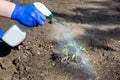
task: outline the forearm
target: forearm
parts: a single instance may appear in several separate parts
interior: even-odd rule
[[[0,0],[0,4],[1,2],[0,7],[0,16],[2,16],[6,17],[11,18],[12,13],[15,7],[15,4],[14,3],[3,0]]]

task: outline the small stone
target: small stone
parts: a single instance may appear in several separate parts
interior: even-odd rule
[[[31,48],[28,46],[26,46],[25,49],[29,50]]]
[[[2,62],[2,68],[5,69],[9,69],[7,68],[12,66],[12,62],[10,60],[6,60]]]
[[[23,45],[19,45],[18,48],[19,50],[23,49]]]
[[[4,67],[3,66],[0,62],[0,68],[3,69],[7,69]]]
[[[27,52],[27,54],[20,56],[21,61],[22,60],[26,60],[28,57],[27,58],[28,54]]]
[[[44,74],[43,73],[40,74],[43,78]]]
[[[37,54],[40,55],[41,54],[40,51],[37,51]]]
[[[54,66],[57,64],[53,63],[51,64]]]
[[[17,58],[13,60],[12,62],[15,66],[21,61]]]

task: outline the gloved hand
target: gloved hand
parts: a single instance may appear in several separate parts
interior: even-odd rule
[[[24,25],[29,27],[33,27],[38,25],[43,26],[46,19],[46,17],[33,5],[28,5],[24,6],[17,4],[16,5],[16,6],[13,12],[12,13],[11,19],[14,20],[16,20],[20,23]]]
[[[1,41],[4,34],[3,30],[2,29],[1,27],[0,30],[0,39]]]

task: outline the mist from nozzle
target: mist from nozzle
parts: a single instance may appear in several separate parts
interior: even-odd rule
[[[53,24],[57,23],[57,19],[53,18],[51,20],[52,24]]]
[[[55,34],[55,40],[57,41],[58,45],[57,46],[61,48],[62,48],[67,44],[74,44],[74,46],[76,49],[77,50],[82,47],[84,47],[82,45],[78,45],[77,43],[71,35],[71,31],[70,33],[71,29],[70,31],[69,26],[66,26],[58,22],[57,19],[53,18],[52,18],[51,22],[53,26],[53,28],[55,32],[56,36]],[[80,63],[81,65],[81,66],[85,72],[86,73],[93,79],[91,80],[94,80],[95,77],[93,68],[90,62],[89,61],[89,60],[86,55],[85,51],[81,50],[78,52],[74,53],[77,57],[76,56],[76,61]]]

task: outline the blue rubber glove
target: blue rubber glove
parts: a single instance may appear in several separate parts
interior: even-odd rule
[[[34,27],[38,25],[43,26],[46,19],[46,17],[33,5],[28,5],[24,6],[17,4],[16,5],[16,6],[12,14],[11,18],[12,20],[16,20],[20,23],[26,26],[30,27]]]
[[[4,30],[3,32],[2,28],[0,28],[0,39],[1,41],[4,34]]]

